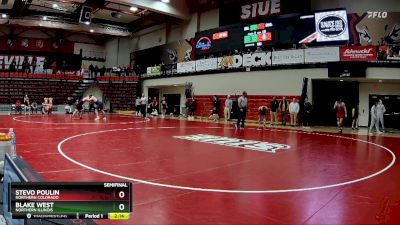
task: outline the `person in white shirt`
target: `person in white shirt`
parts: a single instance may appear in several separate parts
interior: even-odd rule
[[[300,108],[298,103],[296,99],[294,97],[292,101],[289,105],[289,110],[291,121],[291,126],[296,126],[297,124],[297,116],[299,112],[299,110]]]
[[[378,125],[377,127],[379,131],[380,127],[380,123],[382,125],[382,129],[383,133],[385,129],[384,126],[384,114],[386,111],[385,106],[383,104],[381,99],[380,98],[376,107],[377,121],[377,125]]]
[[[230,121],[230,116],[232,108],[232,103],[233,105],[232,98],[231,100],[230,95],[228,95],[225,101],[225,105],[224,112],[225,122]]]
[[[140,105],[141,113],[144,118],[146,118],[147,102],[148,101],[147,98],[144,93],[142,93],[142,97],[140,99]]]
[[[240,98],[239,96],[238,102],[239,112],[238,119],[236,125],[235,124],[236,129],[241,128],[239,129],[244,129],[245,122],[247,110],[248,104],[248,100],[247,93],[245,90]]]
[[[379,130],[378,125],[377,112],[377,108],[378,104],[376,101],[373,106],[372,106],[370,111],[371,117],[371,121],[369,129],[369,133],[371,134],[373,133],[372,130],[375,125],[376,132],[379,134],[381,134],[381,132]]]

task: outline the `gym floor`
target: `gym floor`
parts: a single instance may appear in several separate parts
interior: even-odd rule
[[[71,119],[69,115],[54,115],[11,116],[7,115],[0,116],[2,131],[9,127],[14,127],[17,138],[17,153],[48,181],[128,181],[133,183],[133,212],[130,220],[121,222],[97,220],[98,224],[276,224],[395,224],[400,221],[400,168],[396,157],[400,152],[400,135],[367,136],[366,131],[354,132],[349,129],[342,135],[335,134],[336,129],[322,128],[300,129],[270,128],[259,130],[251,126],[243,130],[235,130],[231,124],[152,118],[147,119],[126,115],[107,115],[107,121],[98,121],[86,114],[83,119]]]

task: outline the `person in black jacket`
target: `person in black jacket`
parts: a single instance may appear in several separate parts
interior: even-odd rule
[[[217,122],[219,120],[219,116],[220,102],[216,95],[214,95],[212,101],[213,101],[213,105],[211,118],[212,118],[214,122]]]
[[[279,102],[277,101],[276,97],[273,97],[273,98],[270,105],[271,117],[271,126],[279,124],[278,123],[277,114],[279,106]]]
[[[309,102],[307,97],[306,97],[304,102],[302,114],[302,126],[304,127],[308,127],[309,125],[309,123],[312,111],[312,104]]]

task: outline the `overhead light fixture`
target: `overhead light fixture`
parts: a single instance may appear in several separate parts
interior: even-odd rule
[[[165,3],[169,3],[171,1],[169,0],[160,0]]]
[[[48,19],[47,16],[43,16],[42,18],[43,20],[47,20]]]
[[[340,80],[340,82],[343,82],[343,80]]]
[[[130,6],[130,11],[136,12],[138,9],[137,7],[132,6],[131,8]]]
[[[92,29],[90,29],[90,32],[93,33],[95,31]]]
[[[86,25],[90,25],[90,22],[88,21],[85,22]]]
[[[51,6],[55,9],[58,8],[58,4],[55,3]]]
[[[384,81],[380,80],[379,79],[379,83],[382,83]]]
[[[7,18],[7,14],[4,14],[4,13],[0,16],[3,18]]]

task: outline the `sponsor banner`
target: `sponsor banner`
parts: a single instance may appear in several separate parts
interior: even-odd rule
[[[154,67],[147,67],[147,75],[149,76],[153,76],[160,75],[161,73],[161,68],[160,66],[156,66]]]
[[[216,58],[209,58],[211,59],[206,59],[196,60],[196,71],[201,71],[214,70],[218,69],[218,59]]]
[[[379,60],[396,60],[394,61],[400,60],[400,46],[379,46],[379,50],[378,57]]]
[[[305,49],[305,63],[316,63],[335,62],[340,61],[339,52],[339,47],[326,47],[324,48],[313,48]]]
[[[340,60],[343,61],[375,61],[377,60],[377,56],[376,47],[374,46],[351,46],[347,47],[341,47],[340,50]]]
[[[303,64],[304,62],[304,50],[302,49],[297,49],[297,50],[277,51],[272,52],[272,64],[274,65],[293,64]]]
[[[256,52],[258,53],[239,55],[227,56],[218,58],[218,69],[234,68],[247,67],[264,66],[271,65],[272,63],[271,56],[271,52]]]
[[[182,62],[177,64],[177,73],[186,73],[195,72],[195,69],[196,65],[195,61],[189,61],[187,62]]]
[[[169,65],[165,65],[166,75],[172,75],[177,73],[177,64],[167,64]]]
[[[347,14],[346,10],[340,10],[336,11],[321,12],[315,13],[315,23],[317,34],[317,42],[345,41],[349,40],[349,32],[348,25]]]

